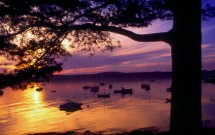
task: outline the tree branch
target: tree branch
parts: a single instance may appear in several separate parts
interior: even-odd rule
[[[143,42],[150,42],[161,41],[168,42],[169,37],[170,33],[168,32],[157,33],[145,34],[137,34],[131,31],[117,27],[113,26],[106,26],[102,25],[100,26],[92,24],[84,24],[82,25],[76,25],[68,26],[68,28],[66,29],[73,30],[85,30],[89,29],[87,30],[98,31],[108,31],[119,34],[126,36],[136,41]]]
[[[150,42],[163,41],[169,43],[169,37],[171,36],[171,32],[152,33],[148,34],[138,34],[133,32],[129,30],[124,29],[114,26],[101,25],[101,26],[96,25],[87,23],[88,24],[72,25],[71,26],[65,25],[57,26],[53,24],[45,22],[42,23],[34,24],[27,26],[18,32],[11,34],[3,36],[0,36],[1,38],[13,36],[19,34],[24,31],[27,30],[32,27],[46,27],[54,29],[64,30],[68,31],[77,30],[83,30],[100,31],[107,31],[123,35],[128,37],[136,41],[143,42]]]
[[[87,9],[84,13],[77,16],[75,16],[75,17],[72,21],[73,23],[82,17],[83,17],[93,12],[94,11],[95,11],[108,5],[108,4],[112,4],[110,3],[114,1],[109,0],[111,1],[107,1],[100,5],[93,8]]]
[[[4,35],[0,35],[0,37],[1,39],[6,38],[12,37],[22,33],[32,28],[33,25],[29,25],[16,32],[10,34]]]

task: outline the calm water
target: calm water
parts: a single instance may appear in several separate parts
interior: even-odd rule
[[[4,90],[4,95],[0,97],[0,134],[6,135],[23,134],[41,132],[49,132],[51,131],[62,132],[71,130],[84,131],[88,130],[93,131],[102,131],[111,132],[123,130],[129,130],[150,127],[156,127],[165,131],[169,126],[170,104],[164,103],[164,99],[170,97],[170,93],[166,92],[166,90],[171,84],[171,79],[158,79],[154,82],[150,82],[151,90],[148,92],[140,88],[141,83],[148,82],[140,79],[131,80],[114,78],[116,79],[95,80],[91,79],[86,80],[64,79],[60,79],[60,81],[53,81],[44,85],[44,90],[40,92],[34,90],[36,88],[29,88],[25,90],[17,90],[15,91],[8,88]],[[211,84],[203,83],[203,95],[202,99],[203,111],[203,120],[210,120],[208,124],[215,125],[215,102],[209,99],[215,99],[215,85]],[[108,86],[100,86],[100,93],[107,92],[111,94],[109,99],[98,99],[96,93],[93,93],[88,90],[83,90],[81,86],[97,84],[100,82],[110,83],[114,86],[110,91]],[[66,102],[67,99],[83,103],[82,110],[71,112],[60,111],[58,107],[61,104]],[[118,94],[113,94],[113,91],[122,87],[123,86],[126,88],[133,88],[134,92],[133,95],[125,95],[124,97]],[[56,92],[51,92],[52,90],[56,90]]]

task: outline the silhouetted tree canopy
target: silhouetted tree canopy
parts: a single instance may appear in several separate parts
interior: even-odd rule
[[[1,74],[1,85],[5,85],[9,82],[13,82],[15,86],[24,80],[33,81],[40,80],[40,78],[47,78],[57,71],[60,72],[62,69],[62,65],[61,60],[72,55],[65,46],[65,40],[70,48],[76,48],[77,51],[81,51],[90,55],[94,54],[98,51],[112,50],[117,47],[119,47],[119,42],[111,36],[109,32],[113,32],[127,36],[136,41],[162,41],[169,42],[169,32],[147,34],[145,35],[133,33],[133,32],[125,29],[129,27],[147,27],[155,20],[170,20],[173,18],[172,7],[172,3],[175,0],[0,0],[0,53],[5,62],[1,62],[1,64],[8,64],[15,63],[15,70]],[[211,6],[205,0],[202,11],[204,20],[215,16],[215,8]]]

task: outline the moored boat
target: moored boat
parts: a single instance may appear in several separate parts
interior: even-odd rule
[[[82,87],[82,88],[86,90],[91,88],[91,86],[86,85]]]
[[[95,93],[99,91],[99,86],[94,86],[96,85],[92,86],[90,90],[91,92],[95,92]]]
[[[141,88],[147,90],[145,91],[149,91],[151,88],[149,84],[141,84]]]
[[[97,98],[110,98],[110,94],[108,93],[101,93],[103,94],[99,94],[98,93]]]
[[[42,91],[44,89],[41,87],[37,88],[36,87],[36,91]]]
[[[132,95],[133,93],[133,89],[126,89],[123,87],[121,87],[121,90],[114,90],[114,94],[120,93],[124,95],[127,94],[128,94]]]
[[[84,105],[81,103],[72,101],[68,101],[67,103],[62,104],[59,106],[60,110],[63,110],[68,112],[72,112],[83,109],[81,107],[81,105]]]

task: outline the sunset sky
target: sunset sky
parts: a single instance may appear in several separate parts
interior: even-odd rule
[[[113,37],[121,42],[121,48],[118,48],[112,51],[114,52],[107,51],[103,53],[98,53],[94,56],[90,57],[87,55],[81,54],[75,54],[64,62],[63,71],[59,74],[86,74],[104,72],[114,71],[119,72],[140,72],[151,71],[171,71],[171,64],[170,49],[169,45],[163,42],[137,42],[130,39],[121,35],[113,34]],[[202,22],[202,52],[203,68],[201,69],[211,70],[215,69],[215,19],[211,19],[210,21],[206,21]],[[129,29],[137,33],[149,33],[162,32],[170,30],[172,26],[172,21],[155,21],[150,27],[138,29]]]
[[[138,72],[157,71],[171,71],[171,52],[170,47],[167,43],[163,42],[137,42],[130,39],[124,36],[112,33],[112,37],[117,41],[118,39],[120,42],[121,48],[117,48],[112,51],[99,52],[95,54],[95,56],[90,57],[89,55],[82,53],[74,53],[71,57],[64,61],[63,70],[60,74],[90,74],[102,72]],[[215,18],[213,18],[208,21],[203,21],[202,24],[202,70],[214,70],[215,68]],[[144,34],[148,33],[152,33],[165,32],[172,28],[172,21],[154,21],[152,25],[146,28],[127,28],[136,33]],[[0,61],[0,72],[1,74],[6,68],[9,72],[15,68],[14,63],[10,63],[6,65],[1,63],[5,60],[1,56]]]

